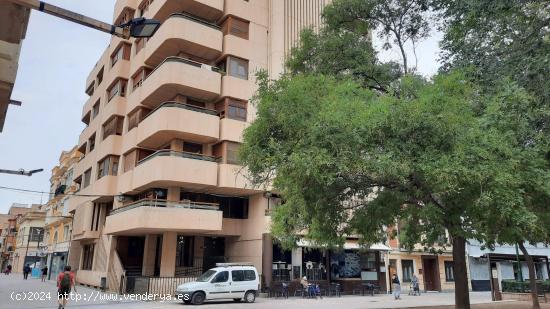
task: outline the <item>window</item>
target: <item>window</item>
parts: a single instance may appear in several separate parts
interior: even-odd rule
[[[123,79],[119,79],[107,90],[108,96],[108,101],[110,101],[114,96],[118,95],[122,97],[125,97],[125,93],[127,82],[128,81]]]
[[[149,7],[153,2],[155,0],[145,0],[140,4],[139,9],[139,17],[141,17],[148,11]]]
[[[123,123],[123,117],[119,116],[114,116],[103,124],[103,140],[112,135],[122,135]]]
[[[132,89],[134,90],[138,88],[142,85],[143,82],[151,72],[151,69],[144,67],[140,68],[137,73],[133,75],[132,80]]]
[[[98,101],[93,105],[92,110],[92,119],[94,119],[98,116],[99,112],[100,105],[100,101],[98,98]]]
[[[256,275],[255,271],[251,270],[244,270],[244,280],[247,281],[252,281],[256,280]]]
[[[203,148],[201,144],[192,143],[188,142],[184,142],[183,145],[183,151],[186,152],[200,154],[202,154],[202,148]]]
[[[247,117],[247,102],[230,98],[226,98],[216,104],[216,108],[221,118],[228,118],[237,120],[242,121],[246,121]]]
[[[56,244],[57,244],[58,240],[58,233],[56,230],[53,237],[53,243]]]
[[[79,191],[81,187],[82,177],[82,175],[78,176],[77,179],[76,177],[74,181],[77,186],[77,191]]]
[[[236,282],[245,281],[252,281],[256,279],[256,276],[254,271],[252,270],[234,270],[231,272],[232,276],[232,281]]]
[[[239,78],[247,80],[248,78],[248,62],[249,61],[238,58],[230,56],[229,58],[228,56],[228,75]]]
[[[188,236],[178,235],[177,239],[176,254],[176,267],[193,267],[194,247],[194,236]]]
[[[129,131],[138,126],[139,124],[145,117],[150,111],[150,109],[140,107],[128,114],[128,131]]]
[[[93,211],[91,224],[90,229],[92,231],[97,231],[99,228],[100,215],[101,211],[101,206],[104,204],[98,203],[94,203],[93,206]]]
[[[90,112],[86,113],[82,119],[82,122],[87,126],[89,125],[90,121]]]
[[[104,67],[102,67],[98,73],[96,77],[97,79],[97,85],[99,86],[101,83],[103,79],[104,71]]]
[[[222,27],[222,31],[224,35],[231,34],[242,38],[248,40],[249,38],[249,22],[244,20],[242,20],[232,16],[230,16],[223,22]]]
[[[82,270],[91,270],[92,268],[93,262],[94,248],[94,244],[88,244],[83,246],[83,253],[82,266]]]
[[[64,225],[63,241],[69,241],[69,225]]]
[[[220,210],[222,210],[224,218],[247,219],[248,217],[248,198],[234,197],[228,196],[212,195],[199,193],[187,192],[182,191],[180,194],[180,200],[188,200],[194,202],[215,203],[220,205]]]
[[[86,142],[78,148],[78,152],[79,152],[83,155],[85,155],[87,150],[87,142]]]
[[[211,282],[214,283],[216,283],[227,282],[229,277],[229,272],[227,271],[222,271],[218,273]]]
[[[141,149],[136,149],[134,150],[129,152],[124,155],[124,163],[123,172],[126,172],[134,169],[134,168],[138,163],[138,162],[142,160],[148,156],[154,153],[154,151]]]
[[[414,273],[413,260],[403,260],[401,261],[402,265],[402,271],[403,273],[402,278],[403,282],[411,282],[413,273]]]
[[[453,262],[451,261],[445,261],[444,264],[445,269],[445,273],[446,281],[449,282],[454,282],[454,271]]]
[[[96,134],[94,133],[88,140],[88,153],[92,152],[95,148],[95,146]]]
[[[83,179],[82,188],[85,188],[89,186],[90,185],[91,175],[91,168],[86,171],[85,171],[83,175]]]
[[[226,142],[227,147],[226,152],[226,160],[225,160],[227,164],[239,164],[238,152],[239,150],[240,144],[232,142]]]
[[[94,92],[94,82],[92,82],[87,88],[85,92],[90,96],[92,96]]]
[[[131,47],[131,45],[123,43],[115,50],[111,56],[111,67],[112,67],[121,59],[125,60],[129,60],[131,52],[130,53]]]
[[[118,172],[119,158],[118,156],[112,156],[112,155],[106,157],[102,160],[98,162],[98,172],[97,179],[99,179],[103,177],[104,176],[111,175],[116,176]]]
[[[114,25],[119,25],[124,24],[128,22],[134,17],[135,11],[135,10],[129,8],[125,8],[121,13],[117,19],[115,21]]]
[[[147,38],[137,38],[135,42],[135,54],[137,54],[145,47]]]

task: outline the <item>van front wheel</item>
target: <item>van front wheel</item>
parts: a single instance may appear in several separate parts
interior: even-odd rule
[[[196,292],[192,297],[192,304],[196,305],[200,305],[204,302],[205,298],[205,294],[201,292]]]
[[[251,303],[255,302],[255,299],[256,295],[255,291],[249,291],[245,293],[244,299],[247,303]]]

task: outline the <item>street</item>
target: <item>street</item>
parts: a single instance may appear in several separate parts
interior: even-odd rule
[[[207,303],[199,308],[265,308],[269,309],[290,308],[345,308],[349,309],[372,308],[401,308],[435,306],[445,306],[454,304],[454,295],[450,293],[428,293],[421,296],[414,296],[402,295],[402,300],[395,301],[391,295],[361,296],[346,296],[339,298],[332,297],[314,300],[297,298],[281,299],[274,299],[258,298],[254,304],[246,304],[230,302],[221,302]],[[21,274],[12,274],[8,276],[0,275],[0,298],[4,300],[1,308],[57,308],[55,282],[51,280],[43,283],[40,279],[23,280]],[[102,308],[182,308],[183,304],[176,300],[162,301],[144,301],[136,300],[135,296],[123,296],[107,293],[102,293],[96,290],[77,285],[77,292],[72,297],[67,307]],[[472,292],[470,296],[472,304],[490,303],[490,294],[485,292]],[[509,302],[504,302],[499,305],[507,304],[509,308],[517,308]]]

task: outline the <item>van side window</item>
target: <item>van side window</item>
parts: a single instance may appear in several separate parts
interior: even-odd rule
[[[229,277],[229,272],[227,271],[222,271],[217,274],[211,282],[214,283],[216,283],[227,282]]]
[[[251,281],[256,280],[256,275],[254,271],[252,270],[244,270],[244,281]]]
[[[232,281],[236,282],[241,281],[245,281],[244,272],[243,270],[233,270],[232,273]]]

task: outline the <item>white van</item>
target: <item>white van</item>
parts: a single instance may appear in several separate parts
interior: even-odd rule
[[[244,299],[244,301],[250,303],[254,302],[259,288],[259,278],[257,270],[252,264],[238,263],[218,263],[215,268],[210,269],[203,274],[195,281],[179,285],[176,290],[175,294],[187,304],[193,304],[197,305],[202,304],[205,300],[232,299],[235,301],[240,301]]]

